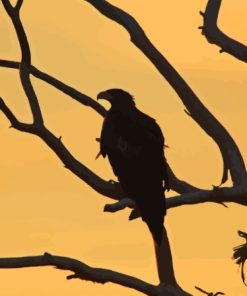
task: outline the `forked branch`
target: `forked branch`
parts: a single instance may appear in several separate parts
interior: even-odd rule
[[[22,23],[20,19],[20,9],[23,1],[18,0],[15,8],[10,4],[9,0],[1,0],[12,22],[16,32],[20,46],[22,56],[20,66],[20,72],[19,70],[21,82],[26,95],[29,101],[33,117],[33,120],[36,125],[43,125],[43,119],[39,104],[37,97],[30,80],[31,53],[28,41]]]
[[[229,37],[220,30],[217,25],[218,18],[219,12],[221,6],[222,0],[209,0],[207,4],[205,12],[199,12],[203,17],[203,26],[199,27],[202,31],[209,43],[215,44],[221,48],[219,53],[225,52],[229,54],[242,61],[247,62],[247,46]]]

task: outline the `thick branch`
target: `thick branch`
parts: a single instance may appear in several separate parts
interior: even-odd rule
[[[201,190],[197,192],[183,194],[178,196],[167,198],[166,203],[168,209],[184,205],[188,205],[199,204],[209,202],[217,203],[221,204],[230,202],[237,203],[243,205],[247,205],[247,186],[236,186],[232,187],[215,188],[212,190]]]
[[[204,203],[209,202],[221,204],[224,206],[226,205],[223,203],[230,203],[230,202],[239,204],[247,206],[247,185],[243,186],[226,187],[218,188],[216,187],[212,190],[199,190],[194,192],[181,194],[181,195],[166,198],[166,208],[169,209],[185,205],[192,205]],[[112,204],[108,204],[104,211],[113,213],[117,212],[126,208],[135,208],[135,205],[132,200],[124,199]],[[131,213],[130,220],[133,220],[140,217],[140,212],[136,209]]]
[[[177,178],[171,168],[167,162],[167,171],[169,178],[170,189],[182,194],[182,193],[195,192],[199,190],[201,190],[200,189],[184,181]]]
[[[31,65],[30,68],[30,73],[37,78],[42,80],[53,86],[59,90],[67,95],[68,95],[77,101],[86,106],[89,106],[102,116],[104,117],[106,113],[106,112],[105,108],[96,101],[91,98],[88,96],[78,91],[74,88],[66,84],[46,73],[41,71],[35,67]],[[19,69],[20,64],[17,61],[0,60],[0,66],[3,67],[11,68],[15,69]]]
[[[21,50],[22,57],[20,65],[20,77],[22,84],[24,90],[29,102],[32,112],[34,123],[38,125],[43,125],[43,120],[42,115],[37,97],[30,80],[31,53],[27,38],[19,14],[22,3],[22,1],[18,1],[15,8],[9,8],[9,0],[1,0],[14,26],[17,35]]]
[[[20,10],[21,6],[22,8],[23,0],[18,0],[16,4],[15,9]]]
[[[217,24],[219,12],[221,5],[222,0],[209,0],[206,8],[205,13],[200,13],[203,17],[203,26],[199,28],[202,29],[202,34],[205,36],[209,43],[215,44],[221,48],[220,52],[225,52],[229,54],[242,61],[247,62],[247,47],[243,44],[231,38],[226,35],[218,28]]]
[[[222,182],[226,181],[226,171],[230,169],[231,176],[234,184],[241,184],[246,182],[246,171],[244,161],[238,148],[234,141],[227,131],[219,122],[200,101],[196,95],[184,80],[159,51],[154,46],[147,37],[142,29],[134,18],[122,10],[104,0],[84,0],[91,4],[104,15],[123,26],[129,33],[131,37],[131,41],[140,49],[153,64],[162,75],[170,84],[176,92],[184,104],[190,115],[200,126],[218,145],[223,157],[224,163],[224,170]]]
[[[13,13],[14,12],[14,8],[11,4],[9,0],[2,0],[3,5],[5,9],[9,15]]]
[[[90,281],[102,284],[109,282],[137,290],[147,295],[157,295],[157,287],[141,280],[137,278],[107,269],[98,268],[94,268],[87,265],[77,260],[71,258],[51,255],[51,254],[46,253],[42,256],[23,257],[13,258],[0,258],[0,268],[20,268],[29,267],[50,266],[54,266],[59,269],[72,271],[74,274],[67,277],[69,279],[78,278],[78,279]]]

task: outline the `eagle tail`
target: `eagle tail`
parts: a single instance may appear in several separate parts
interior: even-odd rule
[[[151,211],[149,206],[148,211],[149,212],[143,211],[141,211],[142,220],[145,221],[152,235],[155,242],[160,246],[162,241],[163,228],[164,220],[164,215],[166,214],[166,210],[164,206],[164,198],[163,200],[163,204],[160,204],[158,208],[157,206],[153,209]]]

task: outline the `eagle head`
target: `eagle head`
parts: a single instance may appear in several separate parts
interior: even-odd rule
[[[112,108],[117,109],[122,109],[129,108],[135,106],[134,99],[132,95],[125,91],[121,89],[110,89],[99,93],[97,96],[97,100],[102,99],[106,100],[110,103]]]

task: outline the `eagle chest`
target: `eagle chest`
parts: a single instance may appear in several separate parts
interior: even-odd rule
[[[130,118],[125,118],[121,116],[113,114],[109,114],[105,119],[103,125],[101,136],[101,148],[102,152],[107,154],[110,158],[111,154],[118,155],[118,157],[122,157],[124,159],[131,159],[136,157],[140,151],[141,147],[138,143],[134,142],[137,135],[135,135],[135,128],[133,123]]]

